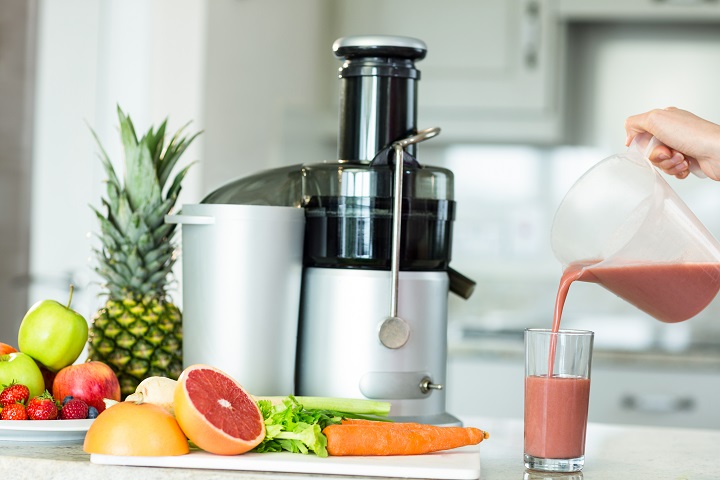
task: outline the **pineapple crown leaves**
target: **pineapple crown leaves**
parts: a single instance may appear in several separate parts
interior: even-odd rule
[[[120,133],[124,154],[124,178],[121,182],[95,131],[90,128],[100,151],[100,158],[107,176],[107,198],[101,199],[107,215],[92,206],[100,223],[102,248],[94,251],[101,262],[97,270],[106,280],[110,293],[116,296],[128,291],[144,293],[151,291],[165,292],[166,278],[171,271],[174,263],[174,248],[170,241],[176,225],[164,223],[164,218],[174,206],[181,190],[181,184],[193,163],[185,167],[176,174],[168,188],[166,187],[172,171],[181,156],[192,142],[201,132],[190,135],[183,135],[188,123],[180,128],[165,146],[167,119],[158,126],[157,130],[151,127],[139,141],[131,119],[118,106],[117,110],[120,126]]]

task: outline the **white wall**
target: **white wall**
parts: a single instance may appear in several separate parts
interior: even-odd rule
[[[89,317],[102,301],[94,296],[98,289],[89,258],[94,242],[89,232],[99,232],[98,223],[88,204],[99,205],[105,177],[89,127],[96,130],[110,156],[119,166],[121,153],[117,130],[116,103],[130,114],[139,133],[168,116],[170,132],[190,120],[195,120],[190,129],[203,129],[202,93],[204,84],[204,61],[206,1],[202,0],[106,0],[46,0],[40,2],[32,192],[31,275],[34,280],[30,288],[29,303],[49,297],[61,301],[67,298],[69,280],[74,280],[78,289],[72,305],[81,313]],[[202,171],[195,167],[187,177],[182,198],[198,199]],[[199,158],[204,139],[200,138],[186,153],[180,165]]]
[[[206,139],[203,190],[206,194],[234,178],[267,168],[298,163],[326,160],[328,155],[335,159],[335,143],[329,146],[317,140],[326,118],[317,112],[332,108],[328,104],[338,90],[337,69],[340,65],[331,52],[332,39],[327,28],[332,5],[326,0],[214,0],[208,4],[207,73],[205,100]],[[336,122],[337,115],[331,115],[332,122]]]
[[[89,127],[96,131],[117,168],[122,161],[116,110],[117,103],[130,114],[139,133],[169,117],[168,132],[192,120],[189,131],[205,130],[182,158],[180,167],[198,159],[187,178],[178,204],[198,202],[209,192],[233,178],[270,167],[335,158],[335,115],[329,104],[338,87],[336,71],[340,64],[331,53],[332,38],[326,27],[333,10],[330,0],[104,0],[45,0],[40,2],[33,170],[31,268],[32,282],[28,303],[47,298],[66,300],[70,280],[77,285],[73,306],[89,318],[101,304],[96,277],[92,270],[93,234],[99,231],[97,220],[88,205],[98,205],[105,192],[103,172]],[[177,267],[178,279],[182,288],[181,269]],[[326,140],[329,127],[333,139]],[[182,304],[179,293],[173,299]]]

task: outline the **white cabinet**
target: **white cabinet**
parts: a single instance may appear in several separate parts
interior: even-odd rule
[[[720,18],[720,4],[714,1],[700,0],[610,0],[556,0],[557,12],[561,19],[571,21],[615,22],[641,22],[645,21],[658,22],[671,22],[676,23],[687,22],[700,23],[711,22],[716,23]]]
[[[605,355],[595,354],[593,360],[589,420],[593,422],[720,429],[720,412],[717,401],[720,396],[720,367],[694,366],[691,362],[666,358],[661,361],[635,361],[621,362],[610,360]],[[449,359],[447,381],[447,411],[454,415],[508,418],[523,418],[524,400],[524,363],[521,355],[456,355]]]
[[[555,21],[551,1],[545,0],[380,0],[341,0],[336,4],[337,36],[371,34],[404,35],[422,39],[428,46],[427,58],[417,64],[423,75],[419,85],[418,127],[441,126],[445,140],[554,142],[559,138],[560,114],[560,29]]]
[[[454,416],[468,417],[523,418],[524,404],[524,364],[521,357],[480,357],[471,355],[451,356],[448,361],[446,400],[446,410]]]
[[[720,429],[720,412],[717,401],[720,396],[720,371],[709,371],[690,367],[684,368],[656,366],[614,365],[593,365],[589,420],[599,422]]]

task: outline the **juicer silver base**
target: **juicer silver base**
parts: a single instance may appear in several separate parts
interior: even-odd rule
[[[403,422],[420,423],[441,426],[463,426],[463,423],[456,417],[448,413],[441,413],[443,414],[416,416],[390,416],[389,418],[395,422]]]
[[[447,309],[449,280],[445,271],[403,271],[399,273],[398,315],[403,322],[388,329],[384,323],[390,312],[391,273],[387,271],[351,269],[307,268],[304,270],[296,370],[296,391],[298,395],[373,399],[392,402],[390,416],[398,420],[437,424],[460,424],[459,420],[445,412],[445,389],[447,362]],[[388,335],[389,329],[396,333]]]

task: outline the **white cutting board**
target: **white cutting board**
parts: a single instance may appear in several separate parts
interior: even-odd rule
[[[92,463],[100,464],[198,469],[213,469],[247,471],[315,474],[414,478],[450,480],[475,480],[480,478],[480,461],[479,444],[447,451],[420,455],[404,456],[332,457],[320,458],[314,455],[306,455],[283,452],[275,453],[250,453],[234,456],[220,456],[201,451],[193,451],[187,455],[158,457],[118,456],[92,454],[90,459]]]

